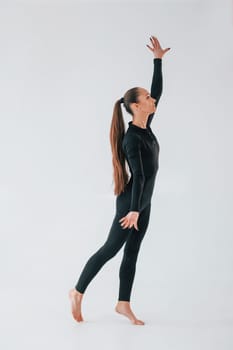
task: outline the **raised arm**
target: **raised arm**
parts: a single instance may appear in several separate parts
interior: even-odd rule
[[[160,58],[154,58],[153,62],[154,64],[154,68],[152,80],[151,89],[151,96],[156,99],[155,105],[157,106],[162,93],[163,86],[162,71],[162,59]],[[150,114],[147,121],[147,126],[150,126],[152,120],[155,112],[151,114]]]
[[[151,96],[156,99],[156,103],[155,101],[156,106],[157,106],[162,93],[163,86],[162,73],[162,58],[165,53],[170,50],[170,48],[162,49],[160,44],[158,40],[155,36],[151,36],[150,38],[152,46],[146,45],[153,53],[154,55],[154,71],[152,80],[151,91]],[[154,115],[154,113],[153,113],[149,115],[147,122],[147,126],[150,126],[152,120]]]

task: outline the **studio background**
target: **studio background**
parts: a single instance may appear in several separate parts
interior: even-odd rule
[[[0,116],[0,180],[1,282],[0,297],[3,334],[0,341],[5,349],[21,348],[48,349],[55,345],[57,349],[75,349],[81,345],[87,350],[100,343],[103,349],[156,348],[163,349],[232,349],[233,307],[232,207],[233,203],[232,129],[233,41],[233,1],[161,1],[93,2],[95,1],[0,1],[0,89],[1,93]],[[150,35],[157,36],[163,48],[172,47],[162,60],[163,78],[163,93],[151,126],[160,144],[159,168],[153,196],[150,223],[139,253],[131,300],[133,309],[148,324],[143,328],[130,328],[129,322],[114,313],[119,287],[119,272],[122,250],[105,265],[88,287],[83,305],[83,314],[88,323],[79,325],[72,319],[67,291],[73,288],[86,261],[105,241],[115,213],[115,197],[113,193],[113,174],[109,134],[114,103],[132,86],[150,87],[153,70],[153,54],[147,47]],[[124,111],[126,129],[132,117]]]

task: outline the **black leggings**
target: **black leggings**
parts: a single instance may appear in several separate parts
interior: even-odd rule
[[[119,221],[121,217],[127,215],[129,202],[125,197],[122,201],[120,196],[117,199],[117,210],[108,236],[105,242],[89,259],[84,267],[77,283],[75,289],[81,293],[84,293],[88,285],[105,263],[117,254],[125,242],[124,253],[119,272],[120,283],[118,300],[126,301],[130,301],[130,297],[135,274],[136,268],[136,263],[140,246],[147,229],[150,215],[151,203],[150,203],[140,212],[138,220],[138,232],[134,227],[123,229]]]

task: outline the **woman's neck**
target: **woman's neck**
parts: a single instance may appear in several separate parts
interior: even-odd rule
[[[139,121],[134,121],[136,120],[132,121],[132,124],[137,126],[141,128],[145,128],[146,130],[147,121],[141,121],[143,120]]]
[[[146,129],[147,122],[148,118],[148,116],[145,116],[141,117],[143,116],[139,117],[141,118],[137,117],[134,116],[132,123],[133,124],[142,128],[145,128]]]

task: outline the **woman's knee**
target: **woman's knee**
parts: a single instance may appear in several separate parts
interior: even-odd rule
[[[99,253],[104,260],[107,259],[107,260],[115,256],[120,249],[121,246],[114,244],[106,242],[101,248],[100,247]]]

